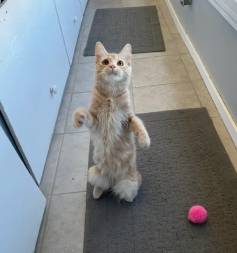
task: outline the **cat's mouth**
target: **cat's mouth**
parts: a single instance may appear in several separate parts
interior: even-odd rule
[[[109,71],[109,74],[112,75],[118,75],[119,72],[116,70],[113,69]]]

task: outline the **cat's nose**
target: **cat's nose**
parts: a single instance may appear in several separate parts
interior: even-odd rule
[[[116,66],[114,65],[110,65],[110,67],[112,70],[115,69]]]

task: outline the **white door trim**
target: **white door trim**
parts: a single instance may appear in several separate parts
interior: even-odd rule
[[[220,13],[234,28],[237,32],[237,1],[235,0],[209,0],[209,1]]]

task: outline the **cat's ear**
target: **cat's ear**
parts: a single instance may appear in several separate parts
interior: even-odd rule
[[[126,56],[130,56],[132,53],[132,48],[131,44],[126,44],[122,49],[120,53],[122,55]]]
[[[131,44],[126,44],[122,49],[120,53],[120,55],[121,55],[126,58],[126,59],[129,64],[131,63],[132,53],[132,48]]]
[[[108,53],[105,48],[101,42],[96,42],[95,49],[95,56],[98,57],[105,57]]]

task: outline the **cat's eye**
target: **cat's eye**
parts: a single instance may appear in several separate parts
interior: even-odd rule
[[[123,66],[124,64],[125,63],[121,60],[120,59],[117,63],[118,66]]]
[[[109,64],[109,60],[108,59],[104,59],[102,62],[103,65],[108,65]]]

